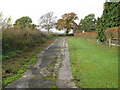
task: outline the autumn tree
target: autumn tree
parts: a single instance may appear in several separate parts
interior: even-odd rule
[[[78,19],[77,14],[76,14],[72,12],[73,13],[64,13],[66,14],[62,15],[62,19],[58,19],[57,23],[56,24],[56,29],[61,30],[65,30],[67,36],[68,34],[69,33],[71,29],[75,31],[78,27],[79,26],[75,23],[75,19],[76,21]]]
[[[49,30],[55,27],[56,15],[55,17],[53,12],[50,12],[46,14],[41,16],[39,19],[39,27],[40,29],[44,29],[48,30],[48,33],[51,31]]]

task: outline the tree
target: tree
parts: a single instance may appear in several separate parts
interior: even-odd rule
[[[15,27],[19,29],[24,28],[30,28],[31,26],[32,21],[30,17],[26,16],[25,16],[21,18],[20,18],[15,21],[14,26]]]
[[[35,28],[36,30],[37,25],[33,24],[32,23],[29,27],[29,28],[34,30]]]
[[[50,30],[51,29],[55,27],[55,24],[56,16],[53,16],[53,12],[50,12],[40,17],[39,21],[39,25],[40,29],[44,29],[43,28],[48,30],[48,34]]]
[[[78,26],[74,21],[78,19],[77,14],[76,14],[72,12],[73,13],[64,13],[66,14],[62,15],[62,19],[58,19],[57,23],[56,24],[56,29],[61,30],[65,30],[67,36],[68,34],[71,29],[75,31],[77,28],[78,30]]]
[[[0,29],[4,29],[9,28],[12,26],[12,22],[11,24],[12,19],[11,16],[7,18],[4,19],[3,17],[3,13],[1,11],[0,16]]]
[[[12,23],[12,19],[11,16],[7,18],[4,20],[4,28],[10,28],[12,25],[11,21]]]
[[[89,14],[86,16],[85,17],[83,20],[82,18],[79,24],[79,25],[81,28],[80,27],[81,32],[83,30],[89,31],[87,30],[95,30],[96,26],[96,22],[95,15],[93,14]]]
[[[3,19],[3,15],[1,11],[0,16],[0,29],[2,29]]]
[[[56,29],[60,30],[58,31],[65,29],[64,25],[65,27],[65,20],[61,19],[58,19],[57,23],[54,25],[56,25]]]

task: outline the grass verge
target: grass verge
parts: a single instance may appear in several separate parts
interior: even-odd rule
[[[51,43],[52,43],[52,40],[47,41],[46,43],[42,44],[39,45],[33,48],[32,48],[21,54],[20,54],[13,58],[5,60],[3,62],[2,69],[3,67],[2,74],[2,81],[3,79],[2,84],[3,88],[9,83],[17,79],[22,76],[22,75],[27,69],[25,68],[31,66],[35,64],[37,60],[36,56],[39,52],[40,53],[41,50]]]
[[[109,47],[97,44],[96,42],[89,40],[75,38],[71,38],[67,40],[69,47],[70,55],[70,59],[72,71],[73,77],[74,77],[73,80],[78,87],[83,88],[118,88],[118,49],[115,47]]]

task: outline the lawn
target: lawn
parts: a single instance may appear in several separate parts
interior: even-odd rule
[[[110,47],[98,44],[97,42],[89,40],[74,38],[69,38],[67,40],[69,47],[70,55],[70,59],[72,71],[73,78],[72,81],[75,82],[76,86],[78,86],[80,88],[118,88],[118,49],[115,47]]]

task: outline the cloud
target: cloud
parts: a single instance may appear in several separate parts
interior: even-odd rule
[[[102,15],[103,7],[103,3],[106,1],[102,0],[2,0],[0,4],[0,9],[4,14],[4,16],[9,17],[7,16],[12,16],[13,20],[14,21],[19,18],[23,16],[27,16],[31,17],[34,23],[37,24],[39,17],[46,13],[52,11],[56,13],[54,14],[60,18],[64,13],[75,12],[77,14],[78,14],[79,19],[84,18],[87,14],[92,13],[93,13],[97,16],[95,17],[100,17]]]

